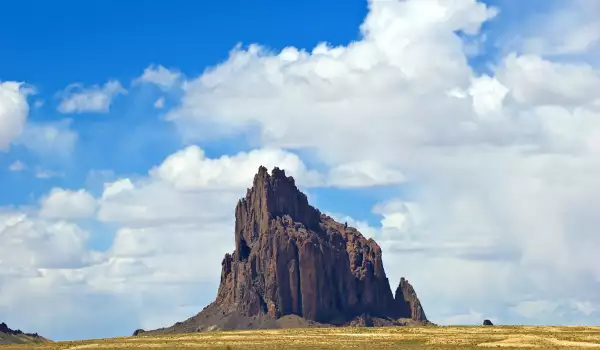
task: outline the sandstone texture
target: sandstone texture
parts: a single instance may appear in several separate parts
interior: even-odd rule
[[[191,332],[221,329],[260,328],[282,328],[289,324],[301,327],[315,327],[349,325],[364,326],[420,324],[428,324],[423,308],[412,286],[403,277],[394,296],[383,266],[381,248],[374,240],[366,238],[354,228],[337,222],[310,205],[306,196],[296,186],[294,179],[285,175],[284,169],[274,168],[270,175],[265,167],[260,167],[246,196],[238,202],[235,211],[235,251],[231,254],[226,254],[221,265],[221,278],[216,300],[196,316],[167,328],[147,332],[143,334]]]

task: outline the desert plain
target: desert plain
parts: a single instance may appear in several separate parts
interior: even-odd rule
[[[512,349],[535,348],[551,349],[556,348],[600,348],[600,327],[558,326],[554,327],[524,326],[495,326],[491,327],[475,326],[430,326],[426,327],[337,328],[318,328],[238,331],[222,331],[154,336],[121,337],[119,338],[49,343],[36,345],[11,345],[1,346],[1,350],[34,349],[46,350],[87,349],[135,349],[139,348],[170,349],[334,349],[346,348],[363,349],[480,349],[493,348]]]

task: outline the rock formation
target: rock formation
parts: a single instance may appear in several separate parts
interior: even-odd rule
[[[395,293],[395,298],[400,315],[404,317],[412,319],[418,321],[426,322],[427,320],[425,313],[414,289],[410,283],[406,279],[402,277],[398,286]]]
[[[0,344],[24,344],[45,343],[50,341],[40,336],[36,333],[25,333],[19,329],[13,330],[8,327],[6,323],[2,322],[0,325]]]
[[[138,329],[134,331],[132,335],[133,336],[137,336],[143,334],[141,333],[145,333],[145,330],[141,329]]]
[[[489,319],[485,319],[483,322],[483,326],[493,326],[493,324]]]
[[[284,316],[296,316],[295,324],[304,322],[307,326],[326,325],[373,325],[406,324],[406,322],[394,323],[398,319],[410,319],[421,324],[429,323],[412,286],[402,277],[394,299],[383,265],[381,248],[374,240],[366,238],[355,229],[335,221],[310,205],[305,195],[296,188],[294,178],[286,176],[284,170],[275,167],[271,174],[261,166],[244,198],[237,203],[235,214],[235,252],[226,254],[222,262],[221,280],[216,300],[196,316],[165,329],[146,332],[191,332],[205,330],[209,327],[223,329],[277,327],[286,326],[277,322]]]

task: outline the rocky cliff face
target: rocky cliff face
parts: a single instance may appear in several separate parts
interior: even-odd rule
[[[336,325],[355,323],[380,324],[369,320],[373,318],[389,319],[412,318],[416,321],[426,321],[425,315],[412,286],[402,278],[394,299],[383,265],[381,248],[374,240],[365,238],[355,229],[335,221],[308,204],[307,198],[296,186],[293,178],[285,176],[285,171],[275,168],[270,175],[265,167],[260,167],[246,196],[237,203],[235,214],[235,251],[231,254],[226,254],[222,262],[221,280],[216,301],[199,314],[164,331],[177,331],[172,328],[177,326],[180,331],[191,331],[206,328],[206,323],[218,323],[220,328],[247,328],[264,327],[272,321],[287,315],[295,315],[307,322]]]
[[[291,313],[316,322],[341,323],[367,312],[374,316],[386,316],[394,306],[394,301],[381,259],[381,250],[375,241],[364,238],[358,231],[336,222],[308,204],[307,197],[296,188],[293,178],[285,176],[284,171],[277,168],[269,175],[266,168],[261,167],[244,199],[238,202],[236,209],[235,237],[236,249],[232,255],[226,255],[223,261],[221,279],[217,301],[226,311],[237,310],[249,316],[267,314],[275,319]]]

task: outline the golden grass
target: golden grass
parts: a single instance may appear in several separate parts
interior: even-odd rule
[[[358,349],[486,349],[490,347],[505,349],[540,348],[546,349],[559,348],[600,348],[600,327],[539,327],[496,326],[492,327],[393,327],[371,328],[322,328],[217,332],[154,336],[145,336],[71,342],[61,342],[39,345],[14,345],[0,346],[0,350],[19,349],[43,349],[47,350],[86,349],[133,349],[137,348],[156,349],[325,349],[353,348]]]

